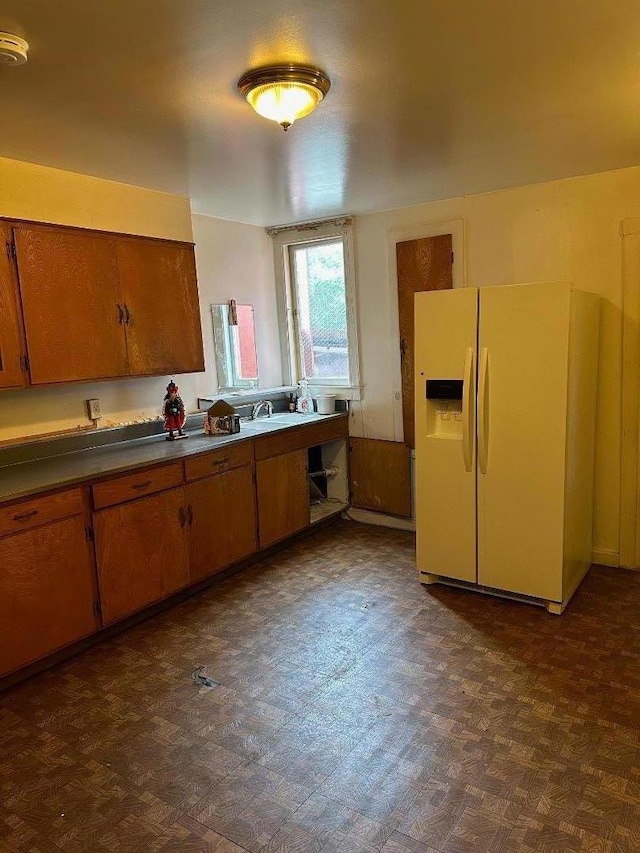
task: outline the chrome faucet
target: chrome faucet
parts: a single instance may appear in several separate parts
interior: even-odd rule
[[[271,416],[273,410],[273,406],[271,402],[272,401],[264,400],[257,402],[253,405],[251,415],[252,420],[256,419],[259,415],[263,407],[266,407],[267,413],[267,417]]]

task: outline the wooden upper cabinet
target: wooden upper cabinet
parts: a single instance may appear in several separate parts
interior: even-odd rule
[[[36,385],[147,375],[181,373],[205,370],[194,253],[192,244],[48,225],[0,222],[9,251],[15,244],[16,269],[7,251],[0,261],[0,388],[27,384],[21,357],[25,352],[15,279],[17,274],[31,384]]]
[[[136,375],[163,374],[204,371],[204,360],[194,253],[192,246],[161,241],[138,239],[120,239],[117,244],[117,260],[126,313],[126,330],[131,373]]]
[[[113,239],[105,235],[65,228],[17,224],[13,229],[20,289],[28,352],[31,383],[37,385],[78,380],[102,379],[128,375],[128,370],[124,318]]]
[[[10,256],[12,237],[10,226],[0,223],[1,240],[0,251],[0,389],[25,387],[26,382],[22,357],[26,351],[24,344],[18,307],[19,303],[15,275]]]

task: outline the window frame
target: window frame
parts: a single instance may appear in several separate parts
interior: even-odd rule
[[[349,376],[346,382],[337,382],[335,377],[308,377],[310,388],[333,394],[339,398],[359,400],[361,396],[358,321],[352,221],[348,218],[266,229],[273,241],[276,286],[280,331],[283,383],[291,387],[306,377],[302,373],[302,359],[297,331],[297,311],[293,278],[290,267],[290,249],[299,246],[311,246],[315,243],[342,242],[344,259],[345,293],[348,350]]]

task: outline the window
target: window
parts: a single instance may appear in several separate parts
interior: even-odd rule
[[[255,388],[258,384],[258,371],[255,339],[253,306],[237,304],[234,299],[227,304],[211,305],[214,339],[214,350],[219,389]]]
[[[285,381],[294,384],[306,377],[312,387],[332,388],[346,397],[359,399],[359,370],[353,263],[350,220],[338,220],[333,222],[311,223],[290,228],[270,229],[274,242],[283,349],[283,362]]]

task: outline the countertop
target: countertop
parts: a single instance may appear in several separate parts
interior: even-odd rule
[[[287,413],[241,423],[241,433],[227,436],[207,436],[200,430],[188,431],[188,439],[170,442],[162,435],[117,442],[106,446],[85,449],[52,457],[0,467],[0,504],[59,488],[122,473],[151,465],[170,462],[222,447],[228,444],[257,438],[261,436],[338,417],[345,417],[344,412],[327,415]]]

